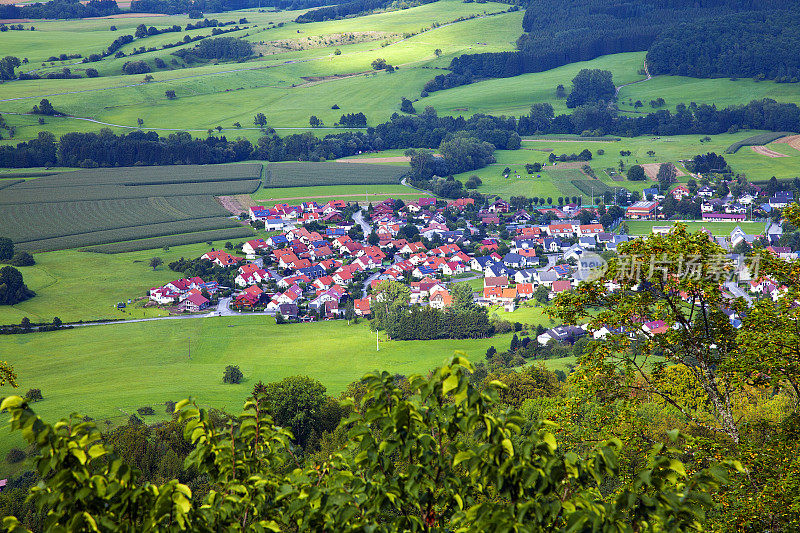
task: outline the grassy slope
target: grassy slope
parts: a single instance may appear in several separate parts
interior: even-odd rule
[[[263,316],[230,318],[207,318],[89,327],[54,333],[2,337],[0,341],[5,358],[13,365],[19,376],[21,389],[40,387],[47,399],[37,409],[50,418],[76,409],[98,418],[119,417],[119,409],[129,412],[142,405],[152,405],[193,395],[202,403],[235,409],[258,380],[273,381],[293,374],[306,374],[323,381],[332,393],[337,393],[364,373],[378,368],[400,373],[423,372],[442,362],[456,349],[463,349],[476,361],[491,344],[505,350],[511,335],[482,340],[382,342],[380,352],[375,352],[375,336],[364,322],[349,327],[342,321],[276,326],[273,319]],[[241,387],[221,384],[222,371],[227,364],[236,364],[242,368],[247,381]],[[129,383],[137,383],[136,387],[125,387]]]
[[[650,101],[660,97],[665,99],[667,108],[673,109],[679,103],[689,104],[690,102],[715,104],[720,108],[738,104],[745,104],[755,99],[771,98],[781,102],[791,102],[800,104],[800,84],[781,84],[770,81],[757,82],[747,79],[732,81],[728,79],[700,79],[677,76],[657,76],[649,81],[622,88],[619,95],[620,109],[630,111],[634,109],[631,104],[640,99],[644,105],[639,111],[652,110],[649,105]]]
[[[423,66],[446,65],[450,58],[476,45],[475,36],[491,30],[492,37],[482,49],[491,50],[510,49],[518,33],[521,16],[519,12],[465,21],[439,28],[381,48],[379,41],[337,47],[344,53],[334,57],[334,47],[282,53],[244,64],[212,65],[153,73],[155,83],[133,87],[120,87],[141,81],[142,76],[116,76],[75,80],[44,80],[17,82],[10,86],[6,98],[25,98],[2,103],[2,112],[25,112],[44,95],[68,91],[95,91],[49,97],[54,106],[69,113],[113,123],[133,125],[142,117],[146,127],[178,127],[204,130],[217,125],[230,127],[236,120],[249,127],[255,112],[266,112],[272,126],[304,127],[312,113],[331,126],[342,113],[364,111],[372,123],[384,121],[399,108],[400,96],[415,96],[433,73]],[[254,40],[297,38],[298,28],[303,36],[369,30],[394,32],[417,31],[434,22],[445,23],[460,16],[496,12],[508,7],[501,4],[465,4],[451,0],[443,1],[413,9],[333,22],[305,25],[290,24],[253,35]],[[385,73],[307,85],[302,76],[326,76],[366,71],[375,57],[381,57],[402,68],[388,79]],[[180,98],[172,102],[164,98],[165,89],[174,89]],[[438,46],[445,54],[437,60],[432,51]],[[35,127],[20,132],[19,138],[33,134]],[[181,33],[168,35],[170,40],[182,37]],[[329,109],[335,102],[342,108],[337,111]],[[227,70],[259,68],[232,73]],[[200,105],[206,112],[196,113]],[[183,78],[208,74],[212,76]],[[112,68],[102,62],[102,68]]]
[[[528,113],[531,105],[536,102],[548,102],[553,105],[556,115],[569,112],[565,104],[565,100],[555,98],[556,87],[561,83],[569,90],[572,80],[581,69],[599,69],[610,70],[613,75],[614,83],[619,85],[643,78],[637,72],[642,68],[645,52],[637,52],[605,56],[589,61],[575,63],[540,73],[526,74],[510,78],[493,79],[434,93],[420,102],[425,104],[434,106],[440,114],[462,114],[487,113],[519,116]]]

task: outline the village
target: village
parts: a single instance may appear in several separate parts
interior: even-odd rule
[[[625,233],[626,221],[659,219],[661,195],[655,189],[626,207],[588,208],[576,203],[527,211],[499,198],[478,207],[472,197],[449,201],[424,196],[410,203],[392,199],[365,208],[336,199],[323,204],[312,202],[249,207],[248,222],[267,234],[224,250],[210,250],[194,261],[207,261],[216,268],[217,280],[196,276],[181,278],[150,290],[148,296],[154,305],[170,306],[178,312],[215,314],[260,313],[277,317],[278,322],[370,318],[377,285],[387,281],[397,281],[410,288],[410,304],[446,310],[452,303],[450,285],[460,282],[470,283],[475,304],[512,313],[521,306],[544,305],[560,293],[571,290],[616,254],[619,245],[635,237]],[[750,304],[759,297],[778,298],[784,288],[768,278],[753,279],[741,250],[757,245],[786,260],[798,257],[793,249],[779,245],[784,232],[781,225],[766,219],[759,232],[748,232],[738,226],[725,235],[702,229],[728,253],[737,270],[723,283],[730,298],[743,298]],[[713,190],[706,186],[696,191],[695,200],[702,203],[702,222],[743,222],[746,214],[739,212],[758,200],[749,194],[736,199],[712,198]],[[538,335],[538,343],[571,343],[587,332],[580,326],[560,324]],[[762,210],[779,209],[792,200],[791,192],[780,191],[757,207]],[[678,202],[691,195],[686,185],[678,185],[669,194]],[[666,223],[652,226],[652,233],[668,233],[672,226]],[[642,327],[657,333],[663,324],[645,321]],[[735,324],[738,317],[731,311],[730,320]]]

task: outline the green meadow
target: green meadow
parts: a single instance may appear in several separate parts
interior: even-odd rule
[[[144,418],[148,423],[166,418],[164,402],[191,397],[202,405],[237,412],[257,381],[271,382],[293,375],[307,375],[321,381],[332,395],[340,394],[347,385],[373,370],[384,370],[401,374],[424,373],[447,361],[455,351],[463,351],[473,362],[481,361],[490,345],[503,352],[510,345],[511,333],[478,340],[395,341],[381,340],[376,351],[376,336],[365,321],[349,325],[342,321],[279,325],[268,316],[183,319],[82,327],[50,333],[4,336],[0,340],[3,359],[13,366],[18,376],[18,388],[13,392],[24,394],[29,388],[40,388],[45,399],[35,405],[37,414],[52,422],[71,412],[78,412],[93,417],[99,424],[123,424],[139,407],[152,406],[158,415]],[[222,382],[222,371],[228,364],[239,365],[246,379],[241,385],[229,385]],[[0,454],[22,443],[18,434],[12,435],[3,427],[0,431]],[[574,358],[544,361],[550,369],[564,369]]]
[[[619,108],[624,111],[634,111],[633,105],[638,99],[645,105],[637,111],[642,112],[652,111],[649,102],[661,96],[665,101],[665,108],[674,109],[677,104],[683,103],[688,106],[691,102],[713,104],[720,108],[735,105],[746,104],[753,100],[768,98],[781,102],[800,103],[800,85],[796,83],[777,83],[773,81],[756,81],[749,79],[732,80],[725,78],[701,79],[678,76],[657,76],[648,81],[623,87],[619,93]]]
[[[138,407],[194,396],[203,404],[235,410],[259,380],[274,381],[290,375],[303,374],[319,379],[335,394],[370,370],[382,369],[405,374],[426,371],[445,361],[456,350],[464,350],[473,361],[481,360],[490,344],[501,350],[507,349],[510,334],[477,340],[408,341],[380,341],[380,351],[376,351],[376,336],[365,321],[348,326],[346,322],[335,321],[277,326],[269,316],[244,316],[183,319],[82,327],[51,333],[5,336],[0,341],[2,352],[19,376],[19,387],[23,392],[33,387],[41,388],[46,399],[37,406],[37,412],[53,418],[75,409],[98,419],[124,419]],[[247,379],[241,386],[222,384],[222,371],[227,364],[239,365]]]
[[[568,92],[572,80],[581,69],[600,69],[612,71],[615,85],[624,84],[643,78],[638,72],[643,66],[645,52],[635,52],[603,56],[594,60],[574,63],[543,72],[526,74],[509,78],[492,79],[433,93],[420,101],[420,105],[432,106],[442,115],[472,115],[476,113],[518,116],[529,113],[531,103],[548,102],[553,106],[556,115],[567,113],[566,99],[556,99],[556,87],[562,83]]]
[[[411,201],[430,194],[422,193],[398,184],[394,185],[387,184],[385,185],[344,185],[284,188],[262,188],[251,195],[254,200],[265,205],[273,205],[277,203],[295,203],[312,200],[321,203],[336,199],[363,204],[378,203],[388,198],[401,199],[405,201]]]
[[[113,124],[135,126],[140,117],[146,128],[171,128],[203,131],[218,125],[231,130],[235,121],[251,128],[253,114],[264,111],[272,127],[305,128],[312,113],[331,127],[343,113],[364,111],[372,125],[382,122],[399,109],[400,97],[416,98],[424,84],[437,73],[432,68],[446,66],[453,56],[478,48],[485,51],[512,50],[522,16],[522,12],[495,14],[508,8],[504,3],[467,4],[453,0],[445,0],[412,9],[377,14],[353,19],[301,25],[290,22],[283,26],[266,28],[261,20],[257,31],[237,32],[261,46],[265,43],[291,41],[295,46],[313,37],[332,39],[340,33],[354,32],[384,39],[320,47],[311,43],[307,48],[283,51],[244,63],[210,64],[152,72],[153,81],[143,84],[143,75],[120,75],[122,64],[132,59],[150,61],[159,56],[170,64],[172,48],[119,59],[111,58],[89,65],[101,72],[101,78],[69,80],[40,80],[20,81],[5,87],[0,113],[26,112],[44,96],[60,111]],[[106,45],[121,32],[108,32],[111,21],[106,20],[93,31],[85,31],[98,41],[90,46]],[[164,34],[136,41],[128,47],[151,46],[179,40],[186,32]],[[370,63],[378,56],[401,68],[393,74],[372,72]],[[39,128],[23,122],[17,139],[34,137]],[[250,11],[219,14],[220,20],[231,20],[241,16],[257,21]],[[146,22],[158,27],[187,22],[168,17],[163,24],[154,16]],[[100,125],[77,124],[75,119],[62,119],[80,129],[99,129]],[[168,89],[176,91],[177,98],[169,102],[163,94]],[[63,23],[63,33],[70,33],[71,23]],[[433,53],[436,47],[443,52],[438,59]],[[451,24],[456,18],[476,17]],[[404,39],[404,33],[419,33]],[[24,56],[24,49],[12,51]],[[60,69],[69,61],[54,65]],[[59,133],[69,130],[61,125]],[[84,55],[98,50],[89,48]],[[341,109],[331,110],[335,103]]]
[[[710,231],[716,236],[724,236],[728,235],[738,226],[749,234],[763,234],[765,230],[765,223],[748,221],[738,222],[712,222],[693,221],[689,222],[681,222],[686,225],[688,230],[694,232],[704,229]],[[654,226],[661,227],[675,225],[674,221],[635,221],[631,220],[624,223],[627,226],[629,235],[647,235],[651,233]]]
[[[521,150],[499,150],[495,152],[497,162],[484,168],[460,174],[455,177],[465,182],[472,174],[479,176],[483,183],[477,190],[482,193],[496,195],[506,198],[519,195],[556,199],[560,196],[583,196],[585,201],[592,195],[576,188],[572,181],[578,179],[592,183],[591,179],[570,163],[548,164],[548,154],[576,154],[586,149],[592,151],[592,160],[586,162],[596,174],[597,191],[618,187],[639,191],[657,185],[654,180],[635,182],[626,180],[614,181],[605,169],[618,169],[621,160],[626,170],[635,164],[673,163],[687,175],[678,177],[679,182],[686,182],[690,177],[681,161],[706,152],[724,153],[727,147],[738,141],[756,135],[759,131],[743,131],[732,134],[659,137],[642,136],[614,141],[562,140],[533,138],[523,139]],[[755,153],[748,147],[741,148],[736,154],[724,154],[734,173],[742,173],[751,180],[768,179],[773,176],[780,178],[791,178],[800,175],[800,152],[786,144],[770,143],[769,148],[788,156],[772,158]],[[546,163],[541,172],[530,175],[525,169],[525,163]],[[511,168],[509,178],[504,177],[505,168]],[[621,151],[630,151],[631,155],[621,156]]]

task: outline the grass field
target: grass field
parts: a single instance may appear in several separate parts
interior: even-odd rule
[[[343,113],[363,111],[372,125],[384,121],[397,110],[402,96],[415,97],[435,72],[430,68],[446,66],[452,57],[470,50],[493,51],[513,49],[513,44],[521,31],[522,12],[491,15],[507,9],[507,5],[488,2],[484,4],[443,0],[410,9],[336,21],[301,25],[289,23],[281,28],[266,29],[264,18],[253,17],[260,27],[247,38],[257,43],[281,40],[305,40],[312,36],[327,36],[347,32],[385,32],[396,36],[382,42],[362,42],[282,52],[242,64],[213,64],[153,72],[153,83],[142,84],[143,76],[116,75],[127,58],[109,59],[91,65],[105,75],[94,79],[21,81],[10,85],[4,92],[5,101],[0,104],[0,112],[26,112],[46,94],[56,108],[77,116],[89,117],[109,123],[135,126],[137,118],[142,118],[146,127],[206,130],[217,125],[230,129],[236,120],[249,127],[256,112],[265,112],[272,127],[305,127],[312,113],[331,126]],[[370,64],[378,56],[401,68],[394,74],[372,74],[334,79],[330,76],[347,76],[372,70]],[[92,31],[90,39],[99,37],[93,47],[107,46],[114,34],[106,30],[111,23],[107,20]],[[148,38],[129,46],[158,44],[159,40],[173,41],[182,38],[185,31]],[[150,62],[157,56],[169,61],[168,50],[133,56]],[[29,122],[18,133],[18,139],[34,136],[39,128]],[[242,11],[217,16],[222,21],[245,15],[250,21],[252,12]],[[175,90],[179,98],[170,102],[163,96],[166,89]],[[171,16],[162,23],[155,17],[147,22],[160,27],[174,22]],[[73,25],[63,22],[61,32],[68,34]],[[458,17],[482,16],[450,24]],[[403,40],[403,33],[425,31],[420,33]],[[438,47],[443,54],[437,58],[432,52]],[[11,47],[6,53],[24,53]],[[84,126],[73,120],[74,130]],[[332,104],[338,104],[341,109],[331,110]],[[58,129],[64,131],[70,128],[59,124]],[[98,50],[90,49],[80,52],[86,54]],[[343,53],[334,56],[336,48]],[[430,30],[433,23],[441,25]]]
[[[689,105],[690,102],[712,104],[716,104],[718,108],[749,103],[750,101],[771,98],[779,102],[800,103],[800,84],[792,83],[777,83],[773,81],[764,81],[758,82],[748,79],[741,79],[734,81],[727,79],[700,79],[677,76],[658,76],[646,82],[631,85],[621,89],[619,95],[620,109],[624,111],[634,111],[633,104],[639,99],[645,106],[638,111],[652,111],[649,105],[650,101],[660,97],[665,98],[666,108],[674,109],[677,104],[682,103]]]
[[[541,325],[546,328],[552,327],[555,324],[546,313],[544,307],[537,307],[531,302],[524,303],[512,312],[510,313],[498,307],[491,307],[489,310],[490,317],[495,316],[501,319],[534,326]]]
[[[749,234],[763,234],[765,230],[765,224],[761,222],[753,222],[749,221],[739,222],[711,222],[694,221],[690,222],[684,222],[689,231],[698,231],[704,228],[710,231],[716,236],[726,236],[738,226]],[[627,220],[623,223],[628,227],[629,234],[634,235],[647,235],[652,233],[652,227],[657,226],[669,226],[675,224],[671,221],[637,221]]]
[[[235,228],[241,225],[211,196],[254,192],[261,184],[261,164],[242,164],[236,165],[180,166],[176,167],[141,167],[87,170],[32,179],[0,189],[0,231],[12,239],[19,248],[34,251],[44,251],[227,228]]]
[[[618,169],[621,160],[626,169],[635,164],[672,162],[685,171],[679,160],[689,159],[698,154],[709,152],[724,153],[729,146],[763,132],[755,130],[708,136],[711,141],[701,141],[705,135],[622,138],[618,141],[597,141],[581,140],[569,141],[539,138],[524,140],[520,150],[494,152],[497,162],[479,170],[459,174],[455,177],[465,182],[471,174],[479,175],[484,184],[477,189],[481,193],[498,195],[507,198],[513,195],[556,199],[560,196],[582,196],[586,201],[591,195],[592,184],[596,185],[593,192],[599,196],[606,190],[619,187],[639,191],[657,185],[655,181],[632,182],[627,180],[613,181],[604,170],[608,168]],[[800,175],[800,152],[786,144],[770,143],[769,148],[788,156],[771,158],[744,148],[733,154],[724,155],[734,172],[744,174],[751,180],[768,179],[772,176],[790,178]],[[558,154],[578,153],[588,148],[594,156],[587,164],[594,170],[597,180],[590,179],[576,168],[564,169],[548,164],[548,155],[552,152]],[[541,172],[528,175],[524,164],[536,162],[547,164]],[[505,167],[512,169],[508,179],[503,177]],[[681,182],[686,182],[691,177],[687,175],[677,178]],[[631,156],[621,156],[619,151],[631,151]]]
[[[433,93],[428,97],[420,100],[420,104],[433,106],[441,115],[471,115],[477,113],[520,116],[529,112],[531,104],[538,102],[549,102],[554,108],[556,115],[567,113],[566,100],[556,98],[556,88],[560,83],[569,89],[572,80],[581,69],[601,69],[611,71],[616,86],[643,78],[638,72],[643,66],[645,52],[636,52],[604,56],[590,61],[574,63],[544,72],[527,74],[509,78],[494,79]]]
[[[404,341],[382,342],[377,353],[374,334],[365,322],[349,326],[341,321],[277,326],[269,316],[227,318],[205,318],[87,327],[51,333],[7,336],[0,337],[0,350],[19,376],[19,392],[23,393],[30,388],[41,388],[45,400],[36,404],[36,412],[52,421],[75,411],[91,416],[100,422],[124,423],[137,407],[151,405],[164,418],[163,402],[193,396],[199,403],[237,412],[257,381],[271,382],[295,374],[309,375],[323,382],[331,394],[337,394],[368,371],[380,369],[403,374],[423,373],[443,363],[457,350],[464,350],[473,361],[481,360],[490,344],[503,351],[509,346],[511,334],[478,340]],[[221,382],[223,368],[229,364],[240,365],[246,381],[239,385],[226,385]],[[0,432],[0,454],[18,442],[18,435],[11,437],[3,428]]]
[[[421,193],[410,188],[397,184],[383,184],[381,185],[336,185],[282,188],[262,188],[251,195],[254,200],[262,204],[271,205],[278,203],[294,203],[311,200],[321,203],[334,199],[364,203],[374,203],[382,201],[388,198],[399,198],[408,201],[424,196],[431,196],[426,193]]]

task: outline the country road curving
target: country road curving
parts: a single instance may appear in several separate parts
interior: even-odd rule
[[[616,89],[615,96],[617,96],[622,88],[635,84],[642,83],[650,80],[654,77],[650,74],[646,59],[644,63],[644,67],[646,78],[645,78],[624,84],[617,86]]]

